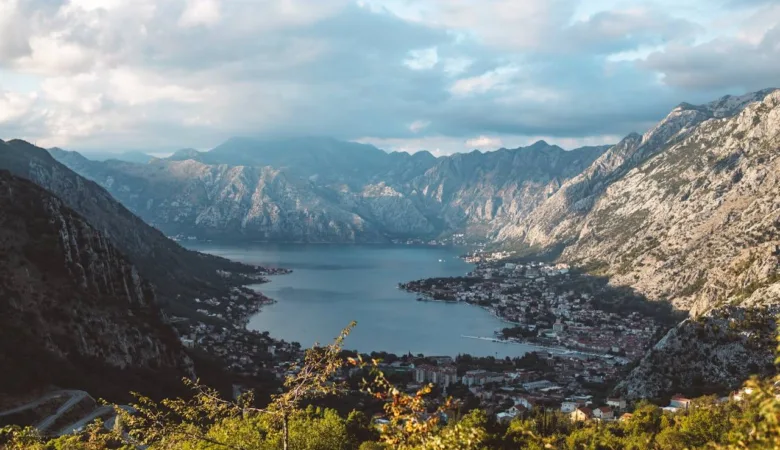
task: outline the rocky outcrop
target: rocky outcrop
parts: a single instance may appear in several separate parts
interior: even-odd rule
[[[31,182],[0,170],[0,305],[0,364],[3,368],[3,381],[0,390],[7,391],[54,384],[70,387],[92,388],[101,377],[111,375],[112,389],[137,389],[165,381],[174,383],[183,376],[192,376],[192,363],[184,352],[176,334],[165,322],[156,301],[153,287],[112,243],[109,237],[95,229],[61,200]],[[95,392],[107,392],[99,387]]]

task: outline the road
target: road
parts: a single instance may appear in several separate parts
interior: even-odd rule
[[[56,432],[56,436],[60,436],[73,433],[79,431],[100,416],[108,414],[113,412],[113,406],[103,406],[96,409],[86,416],[75,422],[67,426]]]
[[[46,418],[34,427],[41,432],[45,432],[59,417],[66,413],[77,404],[89,396],[87,392],[81,391],[74,391],[74,392],[70,399],[63,404],[57,411],[56,413]]]
[[[88,398],[94,402],[87,392],[78,390],[58,390],[46,394],[35,400],[20,406],[0,412],[0,417],[14,414],[39,407],[49,401],[55,399],[69,397],[59,407],[56,412],[39,422],[35,427],[39,432],[46,432],[60,417],[68,412],[82,401]],[[56,437],[80,431],[90,423],[101,416],[105,416],[104,425],[107,429],[111,429],[115,420],[115,415],[113,412],[113,406],[101,406],[94,409],[83,417],[53,433]],[[131,413],[136,412],[132,407],[125,405],[120,405],[119,407]]]
[[[15,408],[0,412],[0,417],[9,415],[35,408],[55,398],[67,396],[73,396],[79,393],[87,393],[83,391],[71,390],[57,390],[49,393],[33,401]]]

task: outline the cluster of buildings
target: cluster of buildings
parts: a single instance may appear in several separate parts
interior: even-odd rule
[[[263,305],[274,303],[271,299],[253,290],[241,287],[233,287],[227,296],[221,298],[193,299],[193,308],[202,316],[197,318],[187,318],[174,316],[168,319],[178,332],[181,342],[185,347],[200,350],[222,359],[227,369],[237,375],[256,376],[274,366],[272,361],[277,354],[291,355],[300,353],[299,345],[275,340],[266,333],[247,330],[246,325],[250,317],[258,312]],[[280,269],[280,273],[284,273],[284,269]]]
[[[199,322],[190,324],[183,321],[174,324],[179,331],[182,344],[186,347],[198,349],[220,358],[224,363],[226,368],[233,373],[245,376],[257,376],[262,372],[272,370],[282,355],[294,356],[300,354],[300,348],[297,344],[274,340],[266,334],[255,331],[249,331],[242,327],[235,327]]]
[[[528,356],[511,360],[498,360],[491,358],[470,358],[454,360],[448,357],[414,357],[406,354],[391,364],[382,364],[380,368],[387,373],[392,373],[407,381],[397,383],[397,388],[412,394],[426,384],[433,384],[441,388],[442,396],[453,395],[461,401],[482,409],[493,415],[500,421],[509,421],[518,416],[538,409],[557,410],[570,414],[579,409],[589,410],[588,419],[612,420],[618,413],[626,410],[626,403],[623,399],[602,398],[603,394],[622,374],[622,367],[616,361],[598,357],[588,358],[556,355],[545,352],[537,352]]]
[[[465,302],[488,309],[496,316],[515,325],[502,338],[599,354],[608,354],[633,359],[643,354],[661,327],[655,318],[621,308],[610,312],[603,305],[615,301],[615,296],[628,295],[607,287],[591,277],[573,272],[566,264],[550,265],[542,263],[488,263],[494,258],[505,257],[504,252],[492,253],[479,253],[480,265],[466,277],[443,279],[419,280],[399,285],[403,289],[420,294],[424,299]]]
[[[257,292],[247,288],[239,287],[232,287],[228,295],[221,298],[214,297],[206,299],[194,298],[193,301],[196,312],[202,315],[224,321],[230,324],[245,326],[251,316],[255,314],[265,305],[273,303],[273,300]]]
[[[484,246],[483,242],[468,237],[462,233],[457,233],[447,237],[432,239],[411,238],[407,239],[392,239],[391,243],[398,245],[414,245],[418,246],[422,245],[433,246]]]

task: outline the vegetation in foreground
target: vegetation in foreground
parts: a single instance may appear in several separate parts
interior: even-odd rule
[[[536,412],[503,425],[490,420],[484,411],[474,410],[460,417],[455,413],[458,405],[450,401],[431,411],[425,398],[432,388],[425,387],[413,395],[398,391],[377,368],[377,362],[342,358],[342,344],[354,323],[331,345],[309,349],[297,372],[286,379],[284,390],[274,396],[270,404],[262,408],[254,407],[251,395],[244,395],[234,402],[222,399],[212,390],[194,382],[188,382],[194,394],[190,399],[165,400],[159,403],[139,396],[133,415],[117,407],[118,419],[110,430],[99,423],[92,424],[79,434],[50,439],[41,436],[32,428],[7,427],[0,430],[0,447],[9,449],[72,450],[151,448],[156,449],[304,450],[455,449],[665,449],[780,449],[780,399],[776,387],[780,382],[780,375],[768,380],[750,379],[745,386],[751,394],[740,401],[719,402],[715,397],[700,397],[689,410],[671,414],[649,403],[639,403],[630,417],[614,422],[573,423],[559,412]],[[345,364],[369,368],[371,375],[363,382],[362,392],[384,402],[387,421],[377,424],[360,411],[353,411],[345,418],[334,410],[304,406],[315,398],[339,394],[347,388],[331,376]]]

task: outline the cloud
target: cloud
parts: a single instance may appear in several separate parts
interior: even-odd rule
[[[0,65],[5,61],[27,54],[30,50],[28,39],[28,32],[24,18],[20,9],[18,0],[0,0]]]
[[[35,96],[26,96],[10,92],[6,92],[0,91],[0,125],[6,125],[15,121],[17,121],[25,117],[30,113],[35,102]]]
[[[409,130],[413,132],[414,133],[418,133],[426,128],[430,125],[430,121],[420,120],[416,120],[409,125]]]
[[[464,72],[471,67],[474,62],[473,60],[468,58],[462,57],[457,57],[453,58],[449,58],[443,61],[443,70],[446,74],[451,76],[455,76],[459,75]]]
[[[466,145],[473,148],[478,149],[493,149],[498,148],[502,146],[502,142],[500,138],[481,135],[476,138],[466,140]]]
[[[20,137],[77,148],[169,150],[184,147],[208,148],[233,135],[330,135],[345,139],[371,139],[393,147],[438,149],[441,153],[472,150],[469,141],[516,146],[538,136],[552,142],[584,142],[646,129],[681,101],[702,102],[730,93],[767,87],[780,79],[777,5],[771,2],[717,3],[695,0],[678,7],[673,0],[646,0],[642,2],[565,0],[317,0],[251,1],[235,0],[0,0],[0,97],[2,138]]]
[[[664,84],[680,88],[694,90],[736,89],[741,90],[753,90],[780,85],[780,5],[770,5],[763,8],[742,23],[736,36],[721,36],[705,42],[693,45],[671,45],[649,54],[646,59],[640,62],[641,66],[660,74]]]
[[[208,26],[214,25],[219,22],[221,16],[220,9],[220,5],[217,0],[188,0],[185,9],[178,21],[179,25],[183,27],[189,27],[201,25]]]
[[[429,70],[436,66],[438,62],[438,55],[436,46],[431,48],[414,50],[409,51],[409,57],[403,61],[404,65],[413,70]]]
[[[480,75],[457,80],[450,88],[450,92],[455,95],[464,96],[472,94],[476,94],[485,93],[492,90],[507,90],[511,88],[511,83],[519,72],[519,68],[512,66],[504,66],[491,70]]]

